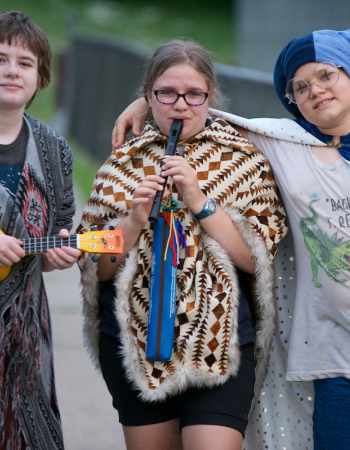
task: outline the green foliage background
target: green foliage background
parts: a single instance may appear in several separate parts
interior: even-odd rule
[[[72,33],[84,33],[93,34],[119,40],[132,41],[140,45],[151,49],[172,38],[185,38],[197,40],[212,52],[214,60],[226,63],[234,63],[232,4],[231,0],[218,0],[214,2],[207,0],[178,0],[174,1],[152,0],[111,0],[107,1],[85,0],[1,0],[0,10],[20,10],[29,15],[47,32],[54,54],[58,53],[62,48],[66,46]],[[34,113],[44,120],[48,120],[52,115],[54,107],[53,79],[52,86],[38,96],[32,107]]]

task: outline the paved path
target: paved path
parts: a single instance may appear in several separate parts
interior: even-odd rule
[[[81,307],[78,281],[80,275],[76,266],[71,269],[63,271],[57,271],[45,274],[46,283],[51,310],[54,344],[57,393],[61,412],[66,446],[66,450],[125,450],[122,432],[118,422],[116,413],[112,406],[110,397],[101,375],[93,368],[82,342],[82,326]]]
[[[113,409],[111,399],[101,375],[93,366],[83,345],[81,303],[79,283],[79,271],[76,265],[72,269],[61,271],[56,271],[44,274],[50,303],[53,332],[57,394],[61,412],[66,450],[126,450],[122,433],[118,420],[116,411]],[[63,115],[57,114],[51,124],[57,132],[63,135],[67,133]],[[80,195],[76,192],[75,197],[78,201],[75,221],[79,221],[81,214],[81,208]]]

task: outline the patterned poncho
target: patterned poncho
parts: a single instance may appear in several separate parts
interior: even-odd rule
[[[207,235],[178,197],[180,209],[175,213],[185,233],[186,247],[180,248],[179,263],[177,269],[177,306],[174,351],[170,362],[151,362],[146,359],[145,352],[149,305],[149,288],[152,254],[153,231],[150,223],[144,227],[134,248],[129,252],[115,277],[117,290],[116,311],[121,330],[124,363],[129,377],[147,400],[159,400],[185,389],[190,385],[209,386],[223,382],[238,371],[239,363],[239,346],[237,333],[238,282],[234,265],[219,244]],[[257,357],[263,360],[268,350],[274,315],[271,260],[276,252],[277,244],[286,232],[285,216],[277,195],[275,186],[268,163],[233,127],[223,120],[216,120],[187,142],[182,142],[183,156],[196,171],[201,189],[206,196],[214,198],[232,218],[256,258],[255,307],[258,319],[257,330]],[[127,215],[132,205],[133,191],[146,175],[159,173],[167,138],[151,126],[147,126],[142,136],[129,141],[125,146],[115,151],[97,173],[93,191],[83,213],[82,228],[87,229],[92,225],[117,226],[120,220]],[[90,346],[96,359],[98,318],[96,266],[88,256],[81,263],[85,318],[85,329]]]

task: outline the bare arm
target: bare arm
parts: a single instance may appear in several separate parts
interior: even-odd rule
[[[130,104],[120,115],[115,122],[115,124],[112,133],[112,146],[115,148],[121,146],[125,142],[127,133],[131,129],[133,134],[137,135],[141,134],[149,108],[147,102],[144,97],[140,97]]]
[[[112,133],[112,147],[117,148],[125,143],[127,133],[131,130],[134,135],[140,135],[144,126],[145,120],[149,110],[148,104],[144,97],[140,97],[126,107],[116,120]],[[246,139],[248,135],[248,131],[241,127],[235,125],[235,127]],[[216,110],[209,110],[214,116]]]
[[[210,237],[217,241],[220,245],[227,253],[235,266],[248,273],[255,273],[255,261],[250,249],[242,237],[241,233],[232,219],[220,206],[214,214],[200,221],[202,227]],[[198,213],[202,208],[206,199],[205,197],[202,201],[197,203],[198,206],[191,210],[194,213]]]

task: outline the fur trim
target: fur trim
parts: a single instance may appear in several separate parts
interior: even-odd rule
[[[116,285],[118,289],[118,296],[116,304],[116,315],[121,329],[122,351],[124,365],[129,380],[135,384],[140,391],[140,397],[148,401],[161,401],[169,395],[174,395],[191,386],[212,386],[224,383],[228,377],[237,373],[239,367],[240,355],[237,330],[238,324],[238,289],[235,283],[232,293],[232,299],[234,306],[232,318],[233,332],[231,337],[229,354],[230,364],[226,375],[222,376],[209,374],[190,366],[184,366],[166,379],[160,386],[153,390],[149,388],[139,361],[137,346],[135,342],[135,337],[131,335],[128,328],[129,308],[129,297],[131,285],[137,269],[136,248],[129,255],[124,268],[119,274],[116,280]],[[263,241],[256,234],[247,220],[241,216],[239,212],[231,209],[226,211],[235,222],[254,255],[256,259],[256,270],[257,280],[256,299],[261,316],[257,328],[257,349],[256,353],[258,358],[257,377],[261,378],[264,371],[266,359],[269,350],[274,327],[275,311],[272,292],[273,278],[272,265]],[[204,233],[203,237],[204,245],[207,249],[223,266],[225,271],[232,280],[237,280],[236,271],[229,257],[217,242]]]
[[[225,209],[230,216],[238,228],[242,236],[248,245],[255,258],[256,270],[255,269],[256,278],[255,299],[259,317],[258,318],[256,330],[256,357],[257,361],[256,376],[256,386],[260,385],[264,376],[269,352],[274,331],[275,325],[276,308],[273,290],[273,286],[274,275],[273,264],[263,241],[252,229],[248,221],[236,211]]]
[[[129,298],[131,285],[137,269],[136,248],[129,253],[124,269],[119,274],[116,280],[116,286],[118,290],[116,305],[116,313],[121,332],[123,362],[129,380],[135,384],[140,391],[140,397],[145,400],[150,401],[157,401],[165,399],[169,395],[174,395],[182,391],[190,386],[212,386],[224,383],[228,377],[237,373],[239,365],[239,353],[237,333],[233,333],[231,341],[231,349],[230,353],[231,361],[230,369],[226,375],[214,375],[206,373],[191,366],[184,366],[171,375],[156,389],[150,389],[139,361],[137,346],[135,341],[135,337],[131,335],[128,327],[129,309]],[[235,270],[228,257],[223,255],[222,249],[219,251],[219,245],[212,239],[207,236],[208,244],[208,248],[217,249],[217,257],[223,264],[232,278],[235,279]],[[238,290],[234,289],[233,301],[237,302]],[[237,314],[234,314],[234,325],[237,329]],[[191,342],[188,347],[191,348]]]
[[[173,356],[169,362],[151,362],[147,360],[144,350],[147,338],[147,313],[149,306],[149,285],[144,281],[151,271],[153,231],[148,223],[141,232],[136,246],[129,253],[115,280],[117,289],[116,314],[121,331],[123,361],[129,378],[141,392],[143,398],[150,401],[163,399],[169,395],[173,395],[191,386],[210,386],[222,383],[237,372],[239,366],[238,317],[238,282],[235,269],[230,259],[217,242],[206,235],[187,209],[183,208],[179,215],[183,228],[186,232],[186,248],[180,248],[180,271],[178,275],[179,288],[177,294],[176,344]],[[201,188],[206,195],[216,199],[227,211],[237,225],[256,258],[257,276],[256,286],[257,308],[260,316],[257,331],[257,358],[262,361],[267,353],[273,328],[274,310],[272,296],[272,256],[285,230],[284,213],[278,200],[269,168],[263,156],[259,154],[226,123],[218,121],[203,132],[203,141],[190,143],[185,148],[184,154],[198,174]],[[84,227],[94,223],[106,223],[112,219],[126,216],[131,206],[134,189],[143,177],[158,170],[163,150],[162,146],[154,143],[136,150],[134,143],[124,155],[127,161],[121,163],[119,159],[107,161],[97,175],[94,191],[84,212],[82,222]],[[98,330],[98,324],[88,318],[97,312],[93,299],[96,294],[88,283],[89,292],[85,292],[87,320],[85,327],[92,347],[96,346],[93,336]],[[172,192],[172,196],[182,204],[176,192]],[[225,145],[217,143],[216,137],[224,140]],[[97,281],[90,278],[92,285]]]

